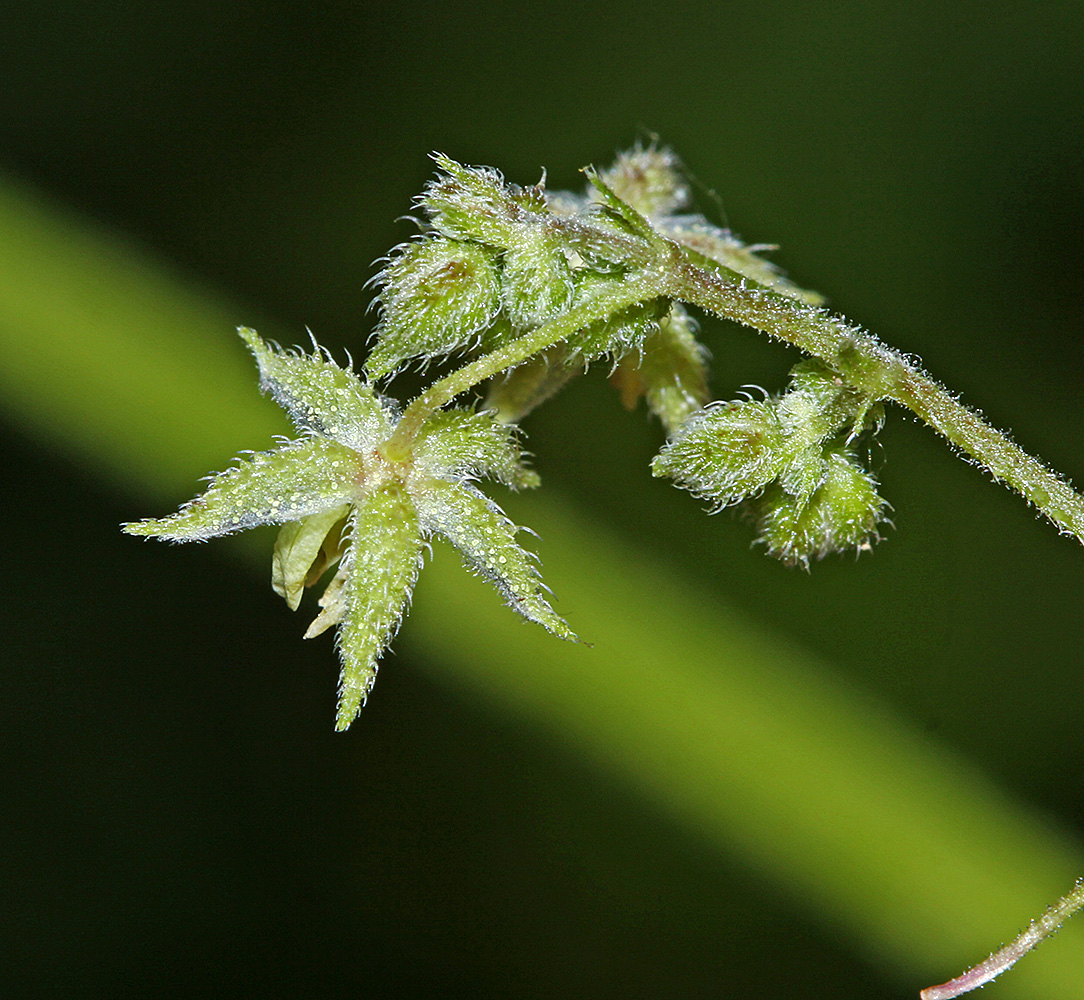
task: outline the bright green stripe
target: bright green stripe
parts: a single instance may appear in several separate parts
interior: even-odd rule
[[[424,575],[414,616],[402,639],[432,650],[431,666],[444,677],[549,729],[601,767],[617,772],[647,800],[695,829],[720,850],[750,861],[807,909],[900,970],[901,980],[917,987],[952,976],[1011,934],[1084,871],[1084,851],[1060,840],[1029,812],[886,712],[835,681],[830,669],[730,611],[719,594],[692,592],[657,565],[552,502],[533,497],[524,501],[532,525],[543,532],[548,581],[560,598],[558,609],[594,647],[561,643],[501,609],[496,598],[443,552]],[[5,406],[27,428],[131,486],[187,496],[193,473],[243,447],[260,447],[276,424],[270,407],[257,399],[254,374],[230,330],[239,319],[104,236],[22,195],[0,190],[0,385]],[[1084,926],[1071,926],[995,987],[1001,997],[1076,1000],[1084,995]],[[787,970],[799,994],[802,971]]]
[[[243,318],[201,289],[191,288],[105,230],[94,228],[0,177],[0,404],[12,419],[69,452],[77,460],[137,488],[177,499],[195,492],[193,468],[223,467],[240,448],[263,448],[272,434],[287,429],[275,406],[259,402],[251,357],[232,332]]]
[[[991,785],[976,768],[957,760],[883,708],[838,681],[827,666],[737,614],[718,593],[696,593],[645,556],[554,502],[531,498],[521,504],[541,536],[546,579],[560,599],[556,607],[594,648],[562,643],[513,619],[478,583],[466,588],[455,557],[442,551],[423,576],[406,643],[421,645],[445,681],[462,685],[542,725],[721,848],[754,865],[816,918],[858,939],[867,952],[897,968],[902,982],[922,986],[949,978],[980,959],[1070,887],[1084,867],[1083,851]],[[1084,925],[1068,925],[1056,942],[1028,958],[999,985],[1004,997],[1077,1000],[1084,995]]]

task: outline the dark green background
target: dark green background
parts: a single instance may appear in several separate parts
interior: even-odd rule
[[[499,167],[513,180],[579,185],[578,168],[654,132],[677,149],[706,190],[702,203],[750,241],[778,242],[787,271],[891,343],[922,356],[930,370],[1055,466],[1084,480],[1082,297],[1084,289],[1084,15],[1080,5],[888,3],[315,5],[276,3],[19,3],[1,9],[0,167],[139,242],[236,303],[237,320],[277,336],[363,350],[371,262],[413,231],[401,217],[430,172],[429,149]],[[526,997],[910,996],[916,988],[867,965],[832,929],[793,911],[785,895],[658,816],[546,738],[436,685],[413,662],[408,623],[361,720],[345,738],[331,733],[335,664],[328,644],[300,642],[301,626],[229,545],[173,550],[120,537],[117,522],[153,513],[148,498],[118,492],[75,455],[49,452],[12,416],[2,438],[5,594],[0,610],[6,665],[2,694],[7,996]],[[1083,828],[1084,679],[1079,668],[1084,554],[898,412],[889,413],[879,468],[896,526],[874,555],[791,573],[750,549],[748,528],[726,514],[708,521],[696,502],[645,474],[659,430],[621,411],[598,373],[531,418],[526,429],[546,484],[625,537],[831,661],[850,682],[891,704],[1070,831]],[[719,398],[749,382],[780,389],[793,354],[740,329],[705,321]]]

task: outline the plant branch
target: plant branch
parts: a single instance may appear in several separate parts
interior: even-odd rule
[[[823,309],[790,299],[749,281],[736,281],[722,273],[697,266],[675,246],[675,263],[669,271],[666,294],[754,328],[793,345],[831,365],[851,385],[877,400],[889,399],[909,409],[978,464],[1029,500],[1063,532],[1084,542],[1084,499],[1063,479],[966,406],[908,358],[880,342],[874,336]]]

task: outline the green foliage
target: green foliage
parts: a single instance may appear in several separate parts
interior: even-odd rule
[[[494,585],[513,609],[566,640],[576,637],[548,604],[536,563],[515,541],[516,527],[469,481],[483,476],[514,488],[538,485],[537,476],[525,466],[515,423],[593,363],[605,357],[622,401],[631,408],[642,398],[670,435],[651,468],[720,508],[739,504],[754,523],[769,555],[803,568],[830,553],[871,548],[887,506],[859,455],[881,427],[885,400],[909,406],[964,451],[1033,500],[1061,527],[1082,536],[1084,503],[1060,480],[953,398],[908,359],[819,307],[819,297],[794,286],[755,251],[701,216],[686,214],[690,191],[674,154],[654,146],[623,153],[607,171],[589,170],[583,195],[512,185],[493,169],[468,167],[436,155],[441,173],[418,199],[424,216],[420,238],[397,249],[377,277],[381,315],[363,379],[322,355],[270,349],[253,331],[241,330],[259,365],[262,386],[287,410],[303,436],[214,478],[207,492],[171,517],[126,525],[129,533],[181,541],[203,539],[260,524],[283,524],[274,555],[273,586],[291,605],[330,568],[337,565],[308,636],[338,625],[343,668],[337,728],[349,726],[372,688],[378,660],[404,616],[428,538],[439,534],[459,549],[468,568]],[[707,404],[705,351],[685,304],[697,305],[795,344],[812,356],[793,368],[787,392],[757,400]],[[466,364],[437,380],[403,409],[372,387],[413,359],[439,363],[454,354],[466,354]],[[486,409],[446,408],[456,397],[485,386]]]

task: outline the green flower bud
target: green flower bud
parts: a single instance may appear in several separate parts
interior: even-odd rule
[[[513,326],[521,329],[534,328],[557,316],[571,301],[574,290],[571,267],[562,246],[540,223],[521,227],[516,245],[505,252],[501,280],[501,299]]]
[[[638,147],[620,154],[612,167],[600,173],[600,177],[617,196],[645,216],[667,216],[687,207],[690,199],[688,185],[682,172],[680,161],[671,150],[650,145],[647,149]]]
[[[670,476],[680,486],[713,501],[718,508],[734,504],[760,492],[783,472],[788,460],[784,430],[780,423],[775,402],[771,400],[752,400],[709,406],[690,416],[652,463],[653,476]]]
[[[477,241],[499,249],[508,249],[520,243],[523,224],[530,224],[532,216],[549,212],[542,185],[524,188],[508,184],[499,172],[490,168],[467,167],[441,154],[434,154],[433,159],[444,172],[427,186],[419,201],[434,227],[444,235],[457,239]]]
[[[761,543],[766,545],[769,553],[789,565],[808,567],[810,559],[820,559],[832,552],[867,549],[878,539],[877,525],[883,520],[886,504],[876,491],[877,484],[872,475],[862,468],[853,452],[844,446],[826,451],[821,462],[821,482],[807,500],[788,492],[782,483],[774,484],[750,504],[757,519]]]
[[[845,388],[838,376],[819,360],[809,360],[796,365],[791,372],[791,388],[778,400],[780,420],[792,442],[795,453],[807,448],[812,449],[834,435],[851,420],[859,404],[853,392]]]
[[[437,237],[433,237],[405,245],[377,278],[382,287],[378,299],[382,309],[382,318],[376,332],[377,342],[365,365],[371,377],[380,378],[396,370],[409,357],[431,358],[469,347],[495,319],[501,308],[500,289],[496,252],[478,244]]]

